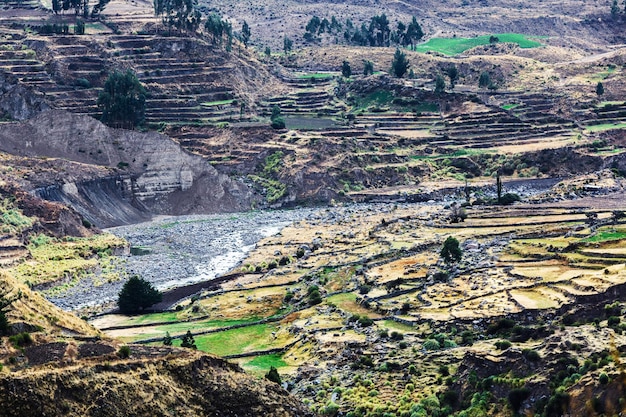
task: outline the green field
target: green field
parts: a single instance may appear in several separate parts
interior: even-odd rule
[[[616,129],[625,129],[626,127],[626,123],[610,123],[606,124],[601,124],[588,126],[584,129],[590,132],[596,132],[609,130]]]
[[[437,52],[450,56],[459,54],[467,50],[478,46],[490,44],[490,35],[486,35],[473,38],[432,38],[427,42],[416,47],[416,51],[424,53],[431,51]],[[536,41],[534,37],[530,38],[526,35],[511,33],[506,33],[502,34],[492,35],[498,37],[500,43],[514,43],[518,45],[522,48],[533,48],[542,46],[541,42]]]
[[[266,324],[259,324],[246,327],[229,330],[221,332],[195,336],[195,341],[199,350],[222,356],[254,351],[269,349],[283,346],[285,342],[273,338],[272,333],[278,330],[277,326]],[[180,341],[174,343],[179,346]]]
[[[332,78],[338,74],[339,73],[312,73],[310,74],[303,74],[298,76],[297,78],[300,79],[325,79]]]

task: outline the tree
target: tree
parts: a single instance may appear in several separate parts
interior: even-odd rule
[[[110,1],[111,0],[99,0],[93,8],[91,12],[91,17],[96,19],[99,15]],[[60,0],[52,0],[57,2]]]
[[[77,19],[75,24],[74,31],[76,35],[84,35],[85,31],[85,24],[83,20]]]
[[[605,91],[602,82],[598,82],[596,86],[596,94],[599,96],[603,95]]]
[[[287,37],[284,37],[283,43],[283,47],[285,54],[288,54],[292,49],[293,45],[293,41]]]
[[[172,338],[169,332],[166,332],[166,334],[164,338],[163,339],[163,345],[166,346],[172,346],[173,343]]]
[[[267,374],[266,372],[265,378],[275,383],[280,385],[281,383],[281,378],[277,370],[274,366],[271,366]]]
[[[503,190],[500,174],[501,173],[497,172],[496,177],[496,182],[497,200],[498,204],[501,204],[502,198],[502,188]]]
[[[163,24],[167,25],[169,28],[174,27],[181,30],[186,30],[195,31],[200,26],[201,14],[199,10],[197,10],[197,0],[153,0],[155,16],[161,16]]]
[[[244,44],[246,48],[247,48],[251,35],[250,27],[249,26],[245,20],[244,21],[242,27],[241,33],[241,37]]]
[[[279,106],[275,104],[272,108],[272,113],[270,117],[271,123],[271,127],[275,129],[284,129],[286,125],[284,119],[281,114],[281,110]]]
[[[351,76],[352,72],[350,65],[348,61],[344,60],[342,64],[341,72],[343,77],[348,78]]]
[[[457,67],[453,64],[451,66],[447,68],[446,72],[450,81],[450,89],[454,89],[456,81],[457,80],[459,75]]]
[[[119,294],[118,301],[118,305],[121,312],[127,314],[137,313],[161,301],[162,299],[162,294],[154,288],[152,284],[136,275],[133,275],[124,285]]]
[[[423,31],[417,20],[414,15],[411,22],[408,26],[404,38],[404,45],[406,46],[411,45],[411,49],[415,50],[416,43],[420,41],[424,35]]]
[[[482,73],[481,74],[479,78],[479,87],[485,88],[490,86],[491,85],[491,81],[489,72],[486,71]]]
[[[364,61],[363,70],[363,75],[365,76],[372,75],[374,72],[374,66],[372,62],[368,60],[366,60]]]
[[[612,6],[611,9],[611,14],[613,18],[617,18],[618,15],[620,11],[620,9],[618,5],[618,1],[617,0],[613,0]]]
[[[264,52],[266,56],[267,57],[269,58],[271,55],[271,48],[268,46],[267,45]]]
[[[435,82],[435,86],[434,91],[436,94],[440,94],[444,92],[445,90],[445,82],[442,76],[441,75],[437,75]]]
[[[402,78],[406,73],[410,65],[410,64],[405,54],[397,47],[391,66],[392,73],[398,78]]]
[[[125,73],[116,71],[109,75],[104,85],[103,89],[99,94],[97,103],[102,112],[101,121],[106,124],[113,127],[132,128],[143,123],[145,115],[145,101],[146,91],[136,76],[131,70],[127,70]]]
[[[441,251],[440,255],[444,260],[447,263],[457,262],[461,260],[462,256],[462,251],[459,246],[459,242],[455,237],[449,236],[444,243]]]
[[[197,350],[197,347],[195,343],[195,340],[189,329],[186,334],[182,337],[181,346],[181,347],[193,349],[193,350]]]

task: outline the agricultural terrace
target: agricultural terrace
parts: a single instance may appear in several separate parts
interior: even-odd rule
[[[322,406],[331,398],[334,387],[342,390],[358,377],[360,381],[340,398],[347,409],[365,404],[373,408],[398,401],[400,395],[407,395],[414,404],[441,384],[441,366],[455,369],[470,347],[497,352],[494,342],[505,333],[518,348],[543,350],[543,343],[522,335],[537,333],[535,317],[569,309],[592,298],[603,305],[613,301],[610,291],[626,284],[626,222],[613,207],[601,210],[546,203],[530,205],[468,207],[465,222],[450,223],[448,208],[441,205],[371,205],[336,207],[320,210],[316,215],[285,228],[280,234],[263,240],[238,269],[245,273],[213,291],[205,291],[180,303],[174,311],[133,317],[113,316],[93,321],[109,334],[130,342],[160,345],[167,331],[178,345],[182,336],[190,330],[199,349],[232,359],[250,371],[262,375],[273,365],[284,375],[298,375],[305,369],[316,369],[330,386],[324,393],[297,385],[296,389],[315,406]],[[440,256],[443,241],[451,235],[460,242],[462,258],[447,265]],[[391,389],[403,383],[401,370],[411,366],[413,391]],[[507,325],[511,321],[519,324],[513,333]],[[384,371],[384,380],[375,375]]]

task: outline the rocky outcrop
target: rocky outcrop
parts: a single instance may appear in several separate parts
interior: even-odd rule
[[[167,354],[159,353],[157,348],[150,349],[131,347],[131,359],[121,361],[113,354],[104,355],[91,359],[80,360],[71,365],[55,368],[50,365],[41,370],[6,373],[0,377],[0,406],[4,416],[98,416],[102,417],[133,416],[250,416],[314,416],[301,402],[290,395],[277,384],[247,375],[237,366],[211,356],[172,348]]]
[[[201,157],[187,153],[168,137],[154,132],[143,132],[112,129],[90,117],[52,110],[43,112],[25,122],[0,126],[0,150],[19,156],[34,157],[62,158],[85,164],[108,167],[110,175],[87,181],[77,172],[68,172],[63,184],[51,184],[47,187],[41,187],[35,192],[42,197],[70,204],[83,215],[101,227],[136,221],[147,213],[165,214],[213,213],[245,210],[249,208],[253,193],[245,185],[219,173]]]
[[[34,93],[26,87],[17,83],[11,76],[2,71],[0,73],[0,113],[3,117],[18,120],[24,120],[29,118],[42,111],[50,108],[43,97]]]

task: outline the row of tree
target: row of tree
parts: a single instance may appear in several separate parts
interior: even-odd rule
[[[52,0],[52,8],[54,13],[57,14],[64,11],[73,10],[76,17],[77,16],[82,14],[84,18],[88,18],[91,16],[93,18],[97,17],[111,0],[98,0],[94,6],[90,8],[89,0]]]
[[[311,42],[319,41],[321,35],[326,33],[330,35],[334,34],[338,36],[343,30],[343,37],[346,43],[355,45],[366,46],[390,46],[391,44],[414,47],[421,40],[424,34],[422,29],[415,16],[408,24],[401,22],[397,22],[396,29],[392,29],[391,24],[385,13],[373,16],[368,23],[364,22],[358,28],[349,18],[342,24],[332,15],[330,22],[327,18],[321,19],[317,16],[313,16],[306,25],[305,29],[304,40]]]

